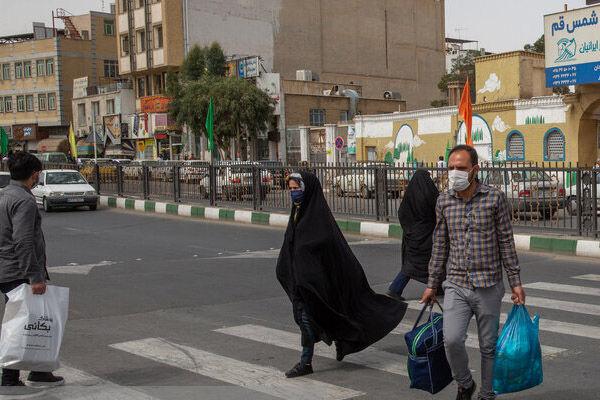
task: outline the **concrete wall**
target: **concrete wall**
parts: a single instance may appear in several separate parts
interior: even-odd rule
[[[294,79],[296,69],[311,69],[324,81],[363,85],[364,97],[381,98],[385,90],[400,92],[409,108],[424,107],[440,96],[437,83],[445,71],[444,28],[444,1],[428,0],[302,0],[189,0],[190,35],[193,43],[205,45],[218,40],[229,55],[259,55],[263,58],[266,69],[281,73],[283,79]]]

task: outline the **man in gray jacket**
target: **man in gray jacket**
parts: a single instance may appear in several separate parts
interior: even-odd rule
[[[43,165],[34,155],[24,152],[16,152],[8,161],[11,178],[10,184],[0,192],[0,290],[4,295],[5,301],[9,300],[5,294],[23,284],[29,284],[34,295],[43,295],[46,290],[46,282],[49,278],[46,268],[45,242],[41,226],[41,216],[31,190],[37,183]],[[64,380],[60,377],[56,377],[52,373],[31,371],[26,382],[30,386],[56,386],[64,384]],[[19,376],[19,370],[6,369],[2,370],[2,386],[24,386]]]

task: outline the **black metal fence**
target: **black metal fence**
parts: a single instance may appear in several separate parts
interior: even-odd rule
[[[356,163],[333,166],[322,164],[304,165],[300,167],[286,166],[275,163],[266,164],[250,163],[226,163],[211,165],[204,163],[167,163],[97,164],[89,163],[81,166],[67,165],[46,165],[47,168],[77,168],[101,194],[229,207],[286,212],[291,206],[290,197],[286,189],[286,178],[292,172],[301,169],[310,170],[318,176],[330,208],[337,215],[382,221],[397,221],[397,211],[409,181],[417,168],[427,168],[440,192],[447,189],[447,169],[423,164],[398,167],[381,164]],[[600,169],[561,164],[505,163],[482,166],[478,177],[480,181],[505,193],[512,211],[513,225],[526,229],[550,231],[582,236],[599,237],[600,187]]]

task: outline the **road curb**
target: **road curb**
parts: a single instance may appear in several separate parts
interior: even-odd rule
[[[277,227],[286,227],[290,215],[260,211],[238,210],[225,208],[200,206],[145,200],[135,200],[126,198],[109,196],[100,196],[100,204],[105,207],[126,209],[140,212],[166,214],[199,219],[205,219]],[[514,234],[516,248],[520,250],[531,251],[596,258],[600,258],[600,241],[532,235]],[[402,229],[399,224],[367,221],[337,219],[338,225],[343,232],[384,238],[402,238]]]

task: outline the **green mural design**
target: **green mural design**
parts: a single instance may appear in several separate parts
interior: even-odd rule
[[[544,116],[535,116],[533,117],[527,117],[525,121],[525,124],[528,125],[534,125],[545,124],[545,120]]]
[[[396,148],[394,151],[393,158],[397,160],[400,159],[400,155],[403,153],[407,152],[411,152],[410,144],[406,143],[400,143]]]
[[[388,151],[385,156],[384,161],[389,164],[393,164],[394,162],[394,158],[393,154],[389,151]]]
[[[472,134],[472,138],[473,142],[482,142],[484,139],[484,134],[482,129],[480,128],[476,128]]]

